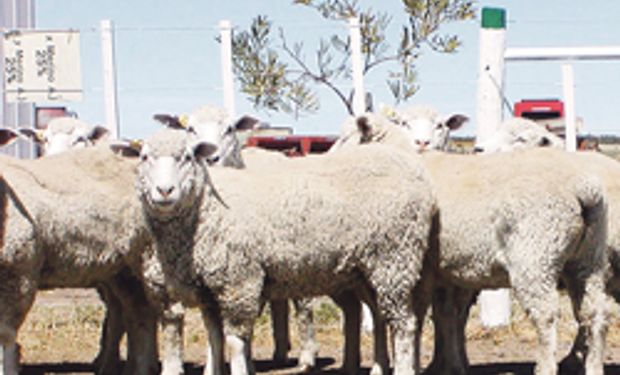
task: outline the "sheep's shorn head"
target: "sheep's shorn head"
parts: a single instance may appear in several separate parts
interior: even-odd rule
[[[486,153],[505,152],[519,149],[537,147],[544,147],[563,148],[564,143],[562,139],[552,133],[543,126],[524,118],[512,118],[503,122],[495,132],[484,140],[476,143],[475,151],[479,153]]]
[[[446,116],[439,115],[435,110],[429,107],[421,106],[412,106],[400,109],[395,109],[385,106],[381,109],[381,113],[395,123],[403,128],[414,150],[421,152],[429,150],[446,150],[450,131],[460,128],[468,119],[468,117],[458,114]]]
[[[61,153],[71,149],[87,147],[106,137],[108,133],[107,128],[100,126],[92,126],[78,119],[70,117],[60,117],[51,120],[45,130],[26,128],[20,128],[19,131],[23,136],[40,145],[44,155],[52,155]]]
[[[164,128],[140,144],[133,142],[112,145],[114,150],[120,151],[125,155],[137,154],[138,148],[140,161],[137,168],[137,177],[136,188],[145,208],[151,216],[155,217],[159,220],[169,220],[183,215],[194,206],[200,203],[205,185],[209,182],[208,172],[206,166],[206,159],[215,152],[216,146],[206,142],[199,141],[193,136],[184,130]]]
[[[244,167],[239,154],[241,146],[237,136],[237,132],[251,129],[260,124],[260,121],[250,116],[244,116],[233,122],[227,112],[223,108],[207,105],[194,110],[189,116],[156,115],[157,120],[169,127],[183,129],[194,134],[201,141],[210,143],[217,146],[217,151],[212,155],[208,159],[209,164],[216,165],[238,167]]]

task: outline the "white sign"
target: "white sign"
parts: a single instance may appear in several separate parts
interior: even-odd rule
[[[7,102],[41,102],[78,101],[82,99],[82,94],[80,60],[80,42],[79,31],[17,31],[4,33],[3,43],[4,57],[4,79]]]

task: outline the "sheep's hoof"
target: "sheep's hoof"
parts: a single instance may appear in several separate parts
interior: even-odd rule
[[[182,375],[184,372],[183,363],[175,360],[176,361],[166,361],[163,363],[162,368],[161,375]]]
[[[384,375],[386,374],[378,363],[374,363],[370,370],[370,371],[369,375]]]
[[[315,366],[315,355],[313,351],[308,350],[304,350],[300,352],[299,361],[299,365],[300,371],[304,372],[308,372],[312,370]]]
[[[576,375],[585,373],[585,367],[583,362],[576,353],[572,352],[560,362],[560,368],[562,373],[572,374],[576,374]]]
[[[443,375],[447,374],[454,375],[467,375],[467,370],[453,364],[452,367],[450,363],[440,363],[439,361],[433,360],[429,366],[423,371],[423,375]]]

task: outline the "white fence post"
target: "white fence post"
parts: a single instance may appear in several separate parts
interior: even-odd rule
[[[353,17],[349,19],[349,28],[351,43],[351,62],[352,66],[353,92],[353,102],[352,104],[354,115],[360,115],[366,111],[364,83],[361,44],[361,34],[359,18]]]
[[[489,136],[495,132],[502,120],[502,102],[504,75],[504,56],[506,32],[505,25],[505,10],[496,8],[483,8],[479,41],[479,61],[476,118],[476,142],[484,142]]]
[[[235,111],[234,80],[232,58],[232,26],[230,20],[221,20],[219,23],[220,34],[221,44],[220,42],[222,84],[223,90],[223,101],[224,107],[227,111],[231,119],[236,116]]]
[[[479,60],[478,83],[476,118],[477,127],[476,132],[476,142],[483,142],[496,131],[502,120],[503,113],[504,54],[506,46],[505,10],[497,8],[483,8],[479,44]],[[487,327],[494,327],[508,324],[510,320],[511,306],[509,289],[496,289],[494,290],[483,290],[478,299],[480,306],[480,316],[482,324]]]
[[[113,25],[111,20],[103,20],[100,22],[101,34],[102,60],[104,91],[104,95],[106,126],[110,132],[110,137],[116,140],[119,136],[119,125],[117,92],[116,71],[114,49],[114,44]]]
[[[574,81],[573,67],[569,64],[562,64],[563,89],[564,103],[565,112],[564,110],[565,126],[565,149],[570,152],[576,151],[576,117],[575,104]]]

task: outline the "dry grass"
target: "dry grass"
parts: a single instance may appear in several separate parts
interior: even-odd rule
[[[23,363],[30,365],[42,363],[89,363],[97,353],[99,342],[100,326],[104,309],[94,293],[88,292],[77,297],[61,292],[47,292],[38,298],[20,333],[19,340],[22,346]],[[489,330],[480,327],[476,305],[472,310],[472,316],[467,327],[468,349],[472,364],[512,362],[532,362],[535,357],[536,332],[516,303],[513,309],[513,318],[510,326]],[[317,325],[317,338],[320,345],[319,357],[333,358],[330,368],[336,368],[340,362],[343,342],[340,326],[340,312],[328,300],[322,299],[315,309]],[[191,309],[187,315],[185,338],[186,360],[197,365],[202,365],[206,336],[198,311]],[[256,325],[253,349],[255,358],[260,361],[269,361],[273,348],[268,315],[266,311]],[[572,320],[569,300],[562,296],[558,358],[568,352],[577,327]],[[620,362],[620,317],[617,305],[613,304],[609,330],[607,363]],[[432,325],[429,321],[425,326],[423,341],[423,364],[427,364],[432,353]],[[362,354],[364,366],[369,366],[371,359],[372,337],[364,333]],[[291,356],[296,358],[298,351],[296,325],[291,324],[293,343]],[[272,370],[259,368],[259,373],[270,374],[293,374],[295,369]]]

